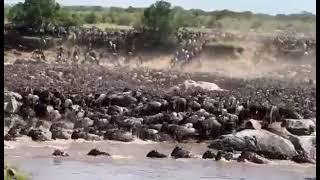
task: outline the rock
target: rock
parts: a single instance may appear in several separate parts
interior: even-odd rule
[[[256,120],[252,119],[251,119],[245,122],[245,129],[250,129],[261,130],[262,128],[261,121]]]
[[[191,158],[191,153],[189,151],[185,150],[180,147],[179,148],[178,146],[174,148],[171,154],[172,157],[176,159],[181,158]]]
[[[69,154],[61,150],[57,149],[55,149],[52,155],[55,156],[63,156],[64,157],[69,156]]]
[[[100,156],[101,155],[106,156],[110,156],[110,154],[106,152],[101,151],[97,149],[93,149],[86,155],[93,156]]]
[[[151,150],[146,156],[146,157],[153,158],[166,158],[167,156],[167,155],[160,153],[159,152],[155,150]]]
[[[302,151],[305,156],[309,159],[311,159],[315,160],[316,158],[316,136],[295,136],[295,139],[292,139],[292,136],[290,136],[289,141],[290,139],[295,146],[297,151]]]
[[[300,136],[305,135],[309,135],[313,133],[314,132],[316,127],[314,121],[313,121],[309,119],[286,119],[285,122],[287,130],[291,133]]]
[[[221,89],[217,84],[213,83],[206,82],[202,81],[196,81],[198,82],[191,80],[186,80],[183,84],[184,88],[187,89],[191,89],[200,88],[204,90],[213,91],[224,91],[224,89]]]
[[[256,152],[257,154],[261,154],[271,159],[281,159],[287,157],[292,157],[297,154],[294,145],[288,140],[284,138],[272,133],[265,130],[244,130],[234,134],[224,135],[217,139],[212,142],[208,147],[214,149],[230,151],[234,150],[239,151],[243,151],[248,150],[246,151]]]
[[[204,159],[211,159],[215,158],[215,153],[209,150],[205,152],[202,157]]]

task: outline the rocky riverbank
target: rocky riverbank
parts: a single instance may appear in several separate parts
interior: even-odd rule
[[[220,151],[214,154],[207,152],[206,157],[233,159],[232,155],[236,152],[242,152],[239,161],[247,160],[259,163],[264,162],[262,158],[275,159],[288,159],[298,162],[307,162],[314,163],[316,114],[316,88],[313,83],[302,81],[278,80],[261,78],[248,80],[237,78],[227,78],[211,74],[193,74],[170,71],[143,69],[127,69],[123,68],[111,70],[98,66],[55,65],[23,63],[5,66],[5,94],[4,98],[5,112],[5,140],[10,141],[22,135],[30,136],[34,141],[45,141],[56,139],[112,140],[129,142],[136,138],[144,140],[175,142],[196,142],[205,141],[210,143],[209,147]],[[170,156],[188,157],[184,149],[176,148]]]

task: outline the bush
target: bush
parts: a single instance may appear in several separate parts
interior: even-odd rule
[[[84,22],[88,24],[94,24],[98,22],[98,16],[92,11],[91,13],[87,14],[84,18]]]
[[[25,2],[23,3],[19,3],[13,6],[10,10],[8,14],[8,18],[13,22],[18,24],[23,23],[29,24],[32,25],[38,25],[47,22],[52,22],[60,8],[59,4],[57,3],[53,0],[25,0]]]
[[[54,21],[55,23],[56,24],[64,26],[78,26],[82,24],[83,24],[83,22],[78,13],[71,13],[70,11],[66,10],[61,10],[56,16]]]
[[[133,20],[134,17],[133,17],[126,13],[121,13],[123,14],[120,14],[117,20],[117,24],[120,25],[125,25],[127,26],[132,24]]]
[[[28,178],[26,174],[19,172],[15,169],[8,167],[5,163],[4,168],[4,180],[13,180],[11,179],[20,180],[27,180]]]

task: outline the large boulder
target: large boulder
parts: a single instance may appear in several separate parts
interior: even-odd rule
[[[295,145],[299,147],[295,149],[297,149],[307,158],[309,159],[316,160],[316,136],[296,136],[296,138],[294,142],[297,144]]]
[[[255,152],[269,158],[274,159],[285,159],[288,157],[292,157],[297,155],[294,145],[288,140],[282,137],[265,130],[253,130],[244,130],[239,132],[235,134],[224,135],[217,139],[212,142],[208,147],[214,149],[230,151],[234,150],[239,151],[248,151]]]
[[[314,132],[316,127],[314,121],[313,121],[309,119],[286,119],[285,122],[287,130],[291,133],[300,136],[305,135],[309,135]]]
[[[282,137],[289,140],[294,145],[295,149],[300,155],[302,154],[303,156],[296,156],[298,157],[302,157],[312,159],[316,159],[315,154],[316,156],[316,138],[315,134],[308,136],[298,136],[290,133],[286,128],[287,127],[283,127],[278,123],[274,123],[270,125],[269,126],[269,131]]]
[[[224,91],[224,89],[221,89],[217,84],[208,82],[200,81],[187,80],[183,83],[182,87],[187,90],[188,89],[194,89],[198,88],[209,91]]]
[[[251,119],[246,121],[245,120],[244,127],[246,129],[250,129],[261,130],[262,128],[262,122],[257,120]]]

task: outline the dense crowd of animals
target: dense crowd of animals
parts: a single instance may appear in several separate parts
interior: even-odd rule
[[[129,142],[136,137],[144,140],[163,141],[192,141],[215,140],[221,136],[241,132],[245,129],[252,128],[248,123],[251,119],[258,120],[264,130],[272,123],[279,122],[286,126],[287,119],[309,122],[316,114],[315,86],[311,84],[261,79],[251,80],[231,79],[219,77],[209,77],[226,91],[212,91],[176,85],[190,78],[197,79],[196,75],[171,71],[162,71],[139,69],[132,71],[118,70],[107,70],[98,66],[86,66],[76,67],[71,65],[53,66],[46,64],[14,64],[5,66],[5,86],[9,92],[5,96],[5,122],[7,129],[5,140],[12,140],[22,135],[27,135],[36,141],[43,141],[51,139],[77,139],[96,140],[105,139]],[[301,134],[310,135],[316,129],[308,128]],[[297,132],[288,128],[292,133]]]

